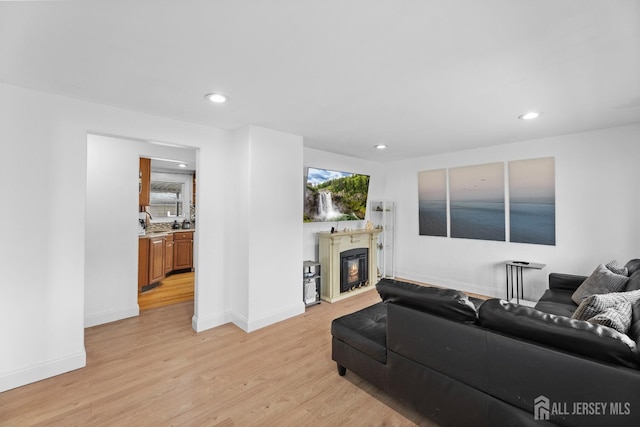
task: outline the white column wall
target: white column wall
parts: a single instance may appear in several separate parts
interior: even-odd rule
[[[248,288],[248,316],[246,330],[251,331],[304,312],[304,306],[302,294],[302,223],[303,199],[300,184],[300,174],[303,158],[303,142],[301,137],[254,126],[249,129],[250,172],[249,181],[249,207]]]

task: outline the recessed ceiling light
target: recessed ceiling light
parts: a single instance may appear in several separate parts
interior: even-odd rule
[[[387,148],[387,145],[383,144],[378,144],[373,147],[379,150],[383,150]]]
[[[541,114],[542,113],[534,112],[529,112],[518,116],[519,119],[526,120],[530,120],[538,118]]]
[[[182,168],[186,168],[187,166],[187,164],[183,163],[181,163],[177,165],[178,167]]]
[[[206,95],[205,94],[205,98],[214,103],[224,103],[228,101],[228,97],[226,95],[219,93],[210,93]]]

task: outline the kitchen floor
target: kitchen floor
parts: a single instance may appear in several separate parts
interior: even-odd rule
[[[174,274],[163,279],[158,286],[148,291],[139,294],[138,302],[140,311],[161,307],[185,301],[193,301],[194,297],[194,282],[195,272],[182,273]]]

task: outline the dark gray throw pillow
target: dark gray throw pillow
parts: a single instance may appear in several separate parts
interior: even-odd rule
[[[604,264],[600,264],[588,278],[576,289],[571,298],[576,304],[580,304],[584,298],[597,294],[602,294],[623,291],[629,279],[627,276],[614,273],[607,268]]]

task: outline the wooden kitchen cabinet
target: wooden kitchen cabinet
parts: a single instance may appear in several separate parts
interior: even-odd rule
[[[151,159],[147,158],[140,158],[139,177],[139,206],[150,206],[150,193],[151,171]]]
[[[173,236],[174,240],[173,245],[173,270],[191,269],[193,266],[193,232],[176,232]]]
[[[174,252],[173,248],[174,244],[173,234],[168,234],[165,238],[165,257],[164,261],[165,269],[165,275],[173,270],[173,262]]]
[[[165,269],[164,265],[165,257],[165,236],[161,237],[152,237],[148,239],[149,243],[149,254],[148,258],[149,266],[149,284],[155,283],[165,277]]]
[[[196,203],[196,174],[194,171],[192,178],[192,203],[195,207]]]
[[[149,285],[149,243],[148,239],[144,238],[139,238],[138,271],[138,288],[140,292],[143,287]]]

